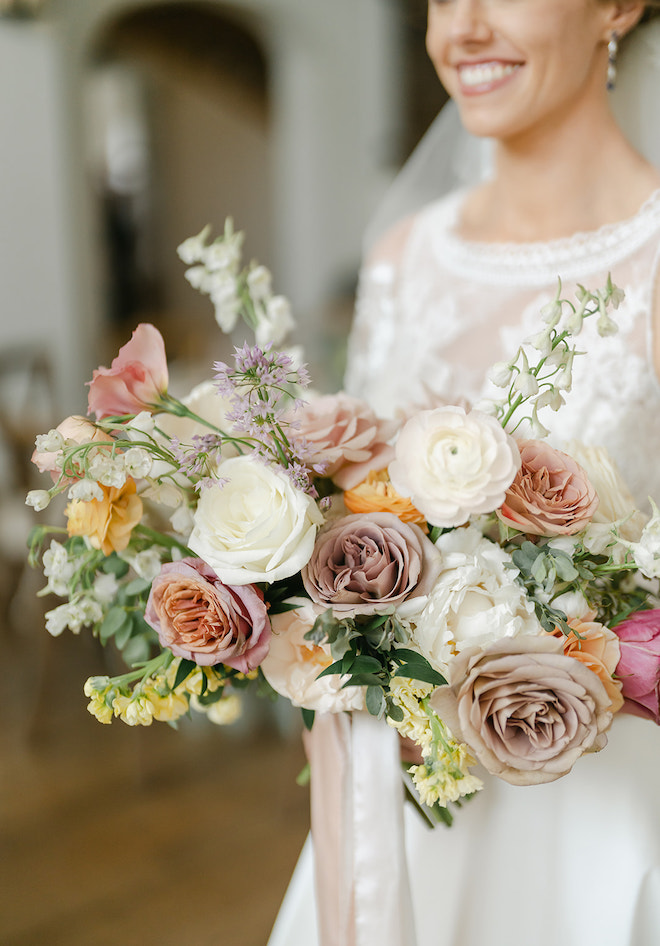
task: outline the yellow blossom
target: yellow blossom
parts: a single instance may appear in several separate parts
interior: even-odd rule
[[[154,716],[154,708],[149,699],[143,695],[134,694],[128,696],[122,695],[115,697],[112,704],[115,716],[120,718],[126,723],[131,726],[139,725],[148,726],[152,724]]]
[[[235,722],[242,715],[242,705],[240,697],[236,694],[231,694],[205,707],[208,719],[216,725],[229,725]]]
[[[106,703],[104,694],[95,690],[91,695],[87,709],[100,723],[109,724],[112,722],[113,714],[112,706]]]
[[[160,693],[155,685],[143,684],[143,691],[151,706],[154,720],[168,722],[175,721],[188,712],[189,702],[185,695],[176,691],[167,690]]]

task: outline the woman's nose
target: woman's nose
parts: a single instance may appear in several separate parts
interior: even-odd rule
[[[483,0],[453,0],[450,6],[451,12],[450,34],[452,41],[465,43],[471,41],[478,42],[489,38],[491,34],[491,28],[489,23],[487,5]]]

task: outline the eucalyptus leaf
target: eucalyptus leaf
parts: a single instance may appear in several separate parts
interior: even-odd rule
[[[98,635],[101,642],[104,645],[122,629],[126,624],[130,628],[132,625],[131,618],[123,608],[117,607],[113,607],[107,613],[99,629]]]
[[[386,705],[384,692],[381,686],[374,685],[367,687],[366,694],[366,707],[368,712],[374,717],[381,718],[385,711]]]
[[[143,578],[138,577],[130,582],[125,586],[125,592],[128,597],[136,597],[151,587],[151,582]]]

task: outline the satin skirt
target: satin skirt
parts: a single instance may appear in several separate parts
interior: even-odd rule
[[[621,715],[610,730],[608,746],[600,753],[582,757],[568,776],[547,785],[520,788],[489,777],[484,790],[457,812],[454,826],[430,829],[411,805],[405,805],[405,845],[416,932],[404,937],[400,946],[658,946],[660,942],[660,727],[647,720]],[[312,842],[307,839],[269,942],[269,946],[322,946],[317,933]],[[380,946],[363,936],[358,946]]]

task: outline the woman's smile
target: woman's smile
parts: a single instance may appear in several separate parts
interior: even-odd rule
[[[524,64],[493,60],[470,62],[459,63],[456,68],[458,76],[460,92],[464,95],[479,95],[493,91],[508,83]]]

